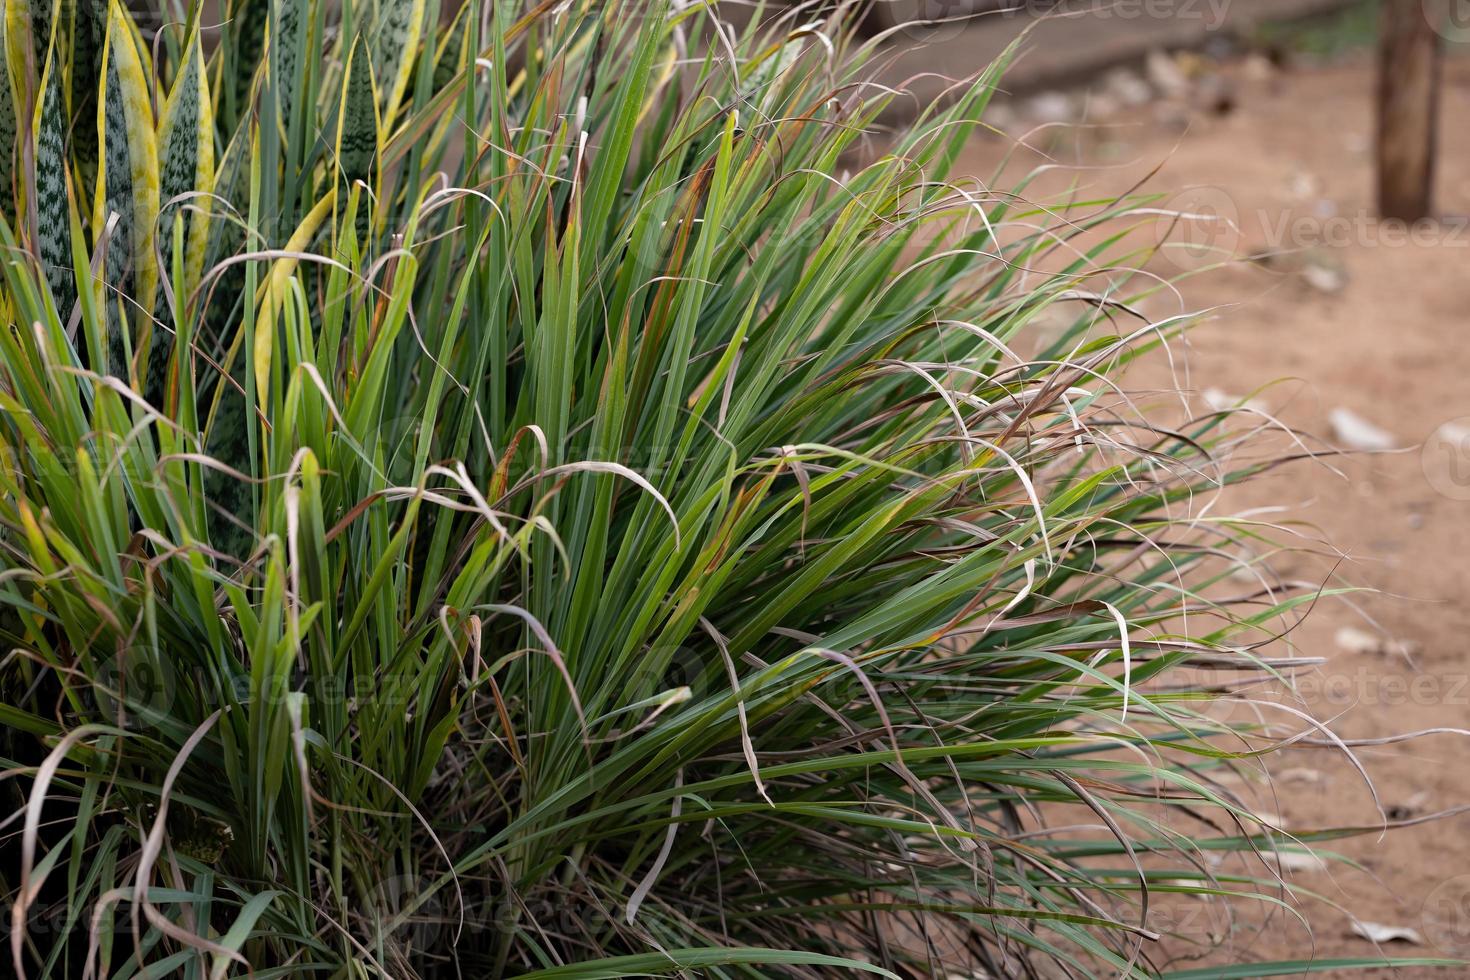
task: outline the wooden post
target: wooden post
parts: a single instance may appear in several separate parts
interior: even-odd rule
[[[1436,149],[1442,47],[1434,0],[1382,0],[1379,56],[1377,150],[1378,158],[1378,202],[1381,217],[1415,221],[1430,216]]]

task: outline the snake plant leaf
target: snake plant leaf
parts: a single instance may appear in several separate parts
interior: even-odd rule
[[[301,3],[297,0],[273,0],[268,45],[269,70],[280,122],[284,130],[292,115],[299,62],[304,40],[305,21],[301,16]]]
[[[18,121],[28,119],[25,110],[29,97],[29,78],[27,71],[28,30],[15,13],[12,5],[7,5],[0,14],[0,26],[3,30],[3,44],[0,48],[0,55],[5,63],[5,73]]]
[[[249,98],[251,86],[264,49],[271,7],[270,0],[232,0],[228,8],[229,45],[233,58],[232,72],[221,81],[219,97],[231,99],[233,104],[226,106],[225,122],[232,128],[245,111]]]
[[[70,0],[62,10],[70,10],[73,18],[70,25],[71,51],[68,68],[72,118],[83,121],[95,118],[97,108],[98,82],[102,75],[102,57],[107,21],[106,0]],[[72,127],[70,134],[70,154],[79,186],[88,186],[94,181],[98,162],[98,134],[92,125],[80,124]]]
[[[108,303],[111,309],[137,308],[146,322],[158,277],[153,245],[159,203],[159,168],[154,125],[143,52],[135,28],[116,0],[111,0],[103,57],[102,91],[99,102],[98,123],[100,156],[93,216],[93,235],[102,236],[111,213],[119,219],[107,246],[106,281],[116,301]],[[110,337],[111,372],[123,371],[120,318]]]
[[[194,343],[206,356],[197,364],[199,391],[207,393],[212,406],[205,434],[207,454],[236,471],[251,472],[251,396],[245,392],[246,376],[245,366],[232,353],[232,343],[244,335],[237,327],[234,298],[246,288],[246,265],[237,264],[224,269],[208,288],[216,298],[205,305]],[[219,161],[214,181],[215,207],[209,226],[206,267],[210,269],[241,249],[247,237],[243,221],[248,212],[249,162],[256,147],[252,116],[242,117]],[[254,540],[248,529],[223,515],[248,515],[252,506],[252,486],[214,468],[204,474],[206,493],[211,502],[209,535],[213,546],[235,556],[247,553]]]
[[[175,214],[183,213],[185,224],[184,279],[182,285],[185,295],[200,281],[209,237],[208,209],[215,176],[213,114],[203,55],[201,33],[196,24],[184,53],[180,72],[163,110],[158,133],[158,148],[160,167],[160,251],[162,259],[161,274],[167,276],[171,272],[173,242],[172,225]],[[185,202],[176,201],[179,196],[199,192]]]
[[[379,143],[379,126],[376,89],[368,47],[359,36],[349,56],[338,119],[336,153],[339,170],[337,205],[339,216],[345,206],[352,184],[359,180],[376,190],[374,181],[378,171]],[[355,226],[359,243],[366,242],[371,226],[369,219],[370,202],[364,197],[360,202],[356,214]]]
[[[248,163],[253,145],[251,117],[247,116],[240,123],[218,162],[216,169],[204,269],[209,271],[230,256],[239,252],[245,242],[246,230],[243,223],[248,212]],[[237,264],[226,268],[208,285],[208,292],[216,297],[212,302],[206,295],[203,317],[194,341],[214,360],[205,360],[207,366],[222,357],[231,340],[229,323],[234,313],[234,303],[222,299],[240,295],[245,283],[245,266]],[[201,386],[206,383],[213,370],[205,366],[200,379]]]
[[[249,121],[245,119],[236,129],[216,165],[213,193],[218,200],[229,204],[235,214],[211,221],[206,260],[206,267],[212,267],[237,250],[244,241],[244,229],[239,223],[239,217],[245,215],[248,204],[246,198],[248,170],[244,163],[250,155],[251,142]],[[217,204],[223,212],[223,206]]]
[[[32,125],[35,154],[32,215],[34,219],[33,233],[38,257],[43,266],[56,308],[65,321],[76,297],[72,268],[72,252],[69,198],[70,188],[65,143],[67,117],[64,106],[62,74],[58,55],[53,44],[44,60],[37,103]]]
[[[408,85],[414,62],[413,56],[420,42],[425,16],[425,0],[376,0],[376,13],[372,35],[373,60],[381,101],[381,126],[391,129]]]
[[[38,99],[40,77],[45,65],[50,34],[47,25],[53,5],[52,0],[4,0],[4,13],[6,44],[5,55],[17,95],[17,104],[33,110]]]
[[[266,281],[261,287],[263,297],[257,317],[253,356],[258,399],[263,410],[268,404],[273,357],[276,318],[298,264],[299,254],[306,250],[334,205],[334,198],[329,195],[323,197],[302,220],[282,250],[283,255],[274,261]]]
[[[53,25],[57,19],[59,0],[23,0],[16,5],[27,8],[29,15],[30,34],[32,47],[38,65],[44,64],[48,56],[48,51],[51,45]]]
[[[0,16],[0,214],[15,228],[17,213],[16,208],[15,179],[18,144],[17,140],[18,124],[17,100],[11,77],[9,59],[2,56],[7,47],[5,18]]]

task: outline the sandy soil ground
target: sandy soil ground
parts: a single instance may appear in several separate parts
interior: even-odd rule
[[[1120,108],[1095,128],[1062,128],[1030,139],[1065,168],[1047,178],[1117,192],[1163,164],[1147,186],[1161,192],[1185,189],[1171,207],[1222,214],[1234,230],[1182,229],[1182,238],[1246,254],[1291,250],[1268,263],[1244,262],[1193,276],[1179,286],[1189,309],[1218,308],[1210,322],[1173,347],[1179,375],[1200,400],[1252,396],[1287,422],[1338,444],[1330,419],[1333,409],[1347,409],[1391,435],[1396,454],[1332,460],[1332,466],[1304,463],[1270,476],[1233,499],[1236,506],[1287,505],[1269,519],[1330,542],[1345,557],[1339,574],[1378,593],[1321,603],[1292,636],[1301,655],[1327,657],[1327,664],[1298,683],[1302,701],[1346,738],[1371,739],[1430,728],[1470,728],[1470,350],[1470,222],[1454,216],[1470,214],[1470,127],[1470,59],[1452,60],[1448,70],[1437,223],[1409,231],[1381,225],[1372,217],[1372,66],[1365,54],[1320,67],[1270,71],[1257,59],[1223,65],[1234,108],[1222,114],[1206,105]],[[1355,921],[1414,930],[1417,943],[1400,939],[1381,945],[1388,956],[1470,956],[1470,813],[1326,845],[1359,865],[1285,871],[1294,883],[1321,896],[1303,903],[1314,927],[1278,911],[1265,926],[1246,927],[1202,962],[1374,956],[1374,943],[1351,932]],[[1357,750],[1391,819],[1403,821],[1470,803],[1470,736],[1443,734]],[[1305,749],[1284,754],[1270,763],[1280,782],[1265,807],[1280,813],[1288,830],[1381,822],[1372,792],[1339,753]],[[1217,915],[1184,909],[1162,925],[1207,947],[1223,925]],[[1011,146],[997,139],[967,150],[966,172],[990,177]],[[1148,389],[1169,384],[1170,366],[1157,358],[1132,372],[1130,387]],[[1293,576],[1323,580],[1336,561],[1332,555],[1291,559]],[[1352,976],[1470,976],[1467,970],[1373,970]],[[1011,178],[1049,159],[1024,150],[1006,168]],[[1204,265],[1197,251],[1153,263],[1165,275],[1174,263]],[[1178,312],[1162,297],[1149,312],[1156,317]],[[1013,136],[1031,125],[1000,113]]]

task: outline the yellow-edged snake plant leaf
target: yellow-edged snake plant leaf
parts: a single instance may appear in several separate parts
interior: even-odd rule
[[[0,213],[18,234],[15,186],[15,179],[18,157],[18,123],[19,115],[15,90],[12,84],[9,59],[2,56],[7,47],[5,18],[0,17]]]
[[[360,181],[375,190],[374,181],[378,171],[379,141],[379,123],[377,115],[377,100],[369,49],[359,36],[351,52],[343,84],[343,93],[339,110],[336,153],[339,169],[339,179],[337,199],[339,216],[345,207],[353,182]],[[364,193],[359,200],[355,216],[355,228],[360,246],[365,246],[371,227],[369,198]]]
[[[145,56],[135,27],[116,0],[109,7],[98,115],[100,159],[93,215],[93,237],[102,237],[110,215],[117,214],[118,222],[106,244],[105,277],[110,310],[137,311],[136,321],[147,324],[158,277],[153,242],[159,204],[159,167]],[[125,372],[121,331],[131,315],[107,318],[112,328],[109,342],[110,372]]]
[[[65,141],[67,118],[64,105],[62,73],[58,53],[52,44],[43,62],[39,94],[32,123],[32,134],[35,150],[32,214],[34,221],[32,229],[37,256],[41,263],[58,312],[64,323],[76,297],[73,277],[68,168]]]
[[[173,226],[175,215],[182,214],[185,223],[182,292],[175,299],[182,304],[201,278],[209,236],[209,194],[213,189],[215,175],[213,114],[205,68],[200,31],[196,25],[185,50],[180,71],[163,110],[158,133],[158,150],[160,166],[160,195],[159,247],[162,260],[161,275],[171,276],[174,243]],[[193,197],[180,201],[179,197],[193,193]]]
[[[268,277],[261,287],[262,297],[257,316],[253,355],[258,400],[262,409],[267,408],[273,366],[276,319],[299,261],[298,255],[307,249],[323,222],[330,214],[335,201],[329,194],[323,197],[304,217],[282,249],[283,256],[273,262]]]
[[[35,34],[36,15],[33,7],[39,0],[5,0],[4,12],[6,43],[5,52],[17,96],[17,105],[32,107],[31,98],[35,92],[39,75],[44,65],[49,34],[41,35],[38,40]]]
[[[76,121],[70,131],[70,153],[78,186],[90,186],[95,180],[98,158],[98,133],[91,121],[96,118],[98,95],[107,22],[107,0],[69,0],[63,9],[70,13],[71,56],[68,62],[69,87],[72,118]]]
[[[372,35],[373,62],[381,101],[381,125],[390,131],[408,85],[414,62],[414,55],[421,38],[425,14],[425,0],[376,0],[376,13]]]

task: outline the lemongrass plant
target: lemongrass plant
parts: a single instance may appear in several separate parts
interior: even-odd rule
[[[1307,596],[1283,591],[1219,599],[1233,546],[1256,529],[1198,513],[1196,501],[1257,468],[1231,464],[1236,438],[1218,413],[1167,431],[1136,417],[1114,379],[1124,364],[1183,324],[1142,321],[1126,300],[1150,286],[1126,271],[1137,202],[1094,202],[1052,212],[949,173],[994,90],[1000,65],[880,139],[893,92],[874,84],[843,12],[801,10],[730,27],[705,3],[232,0],[220,11],[169,0],[143,17],[114,0],[6,3],[3,168],[0,370],[0,607],[7,961],[21,977],[817,976],[1226,975],[1166,967],[1192,937],[1161,937],[1149,905],[1158,890],[1288,910],[1294,893],[1263,866],[1227,872],[1202,857],[1307,846],[1250,820],[1249,807],[1209,775],[1270,745],[1206,710],[1227,689],[1208,675],[1289,670],[1265,641]],[[1039,343],[1041,318],[1068,326]]]

